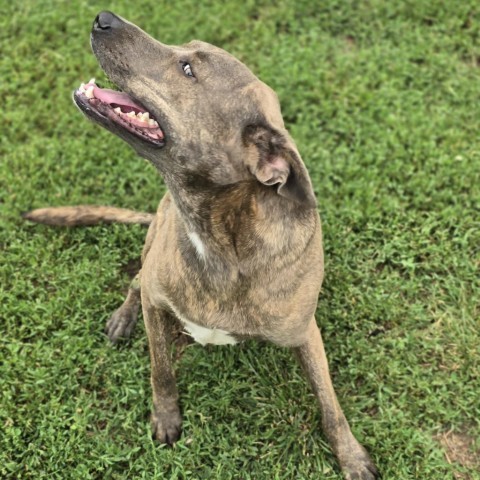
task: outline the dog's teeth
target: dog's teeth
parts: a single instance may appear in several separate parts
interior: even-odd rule
[[[136,115],[134,111],[130,111],[128,114],[127,112],[127,116],[131,118],[137,117],[136,116]]]
[[[151,126],[151,127],[155,126],[155,122],[156,123],[153,119],[149,119],[148,122],[149,126]]]
[[[94,88],[93,86],[90,86],[85,92],[86,97],[90,99],[94,98],[94,92],[93,94]]]
[[[82,93],[85,93],[85,84],[83,83],[82,82],[78,90]]]
[[[147,123],[149,120],[149,113],[147,112],[143,112],[145,113],[138,114],[138,118],[143,122]]]
[[[120,107],[118,107],[114,109],[114,112],[120,115],[122,112]]]
[[[88,83],[89,84],[95,84],[95,78],[91,78]]]
[[[153,124],[155,127],[158,127],[158,125],[157,121],[154,121]]]

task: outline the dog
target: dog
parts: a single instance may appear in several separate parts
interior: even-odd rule
[[[101,12],[95,19],[91,33],[92,48],[103,70],[123,92],[99,88],[93,79],[73,93],[74,102],[87,117],[123,139],[142,157],[148,159],[163,177],[168,189],[155,215],[108,207],[62,207],[35,210],[25,215],[28,220],[55,225],[87,225],[102,222],[142,223],[149,225],[142,256],[142,268],[133,281],[123,304],[108,321],[106,331],[113,343],[131,334],[141,305],[149,343],[153,397],[152,427],[154,437],[161,443],[173,444],[180,437],[182,420],[169,348],[173,332],[177,323],[200,344],[232,344],[249,339],[266,340],[295,351],[311,383],[321,408],[323,429],[347,479],[371,480],[378,477],[378,471],[366,451],[354,437],[338,402],[331,381],[321,335],[314,316],[323,277],[323,257],[321,225],[310,178],[294,142],[285,128],[276,94],[237,59],[220,48],[198,41],[179,46],[168,46],[155,40],[135,25],[110,12]]]

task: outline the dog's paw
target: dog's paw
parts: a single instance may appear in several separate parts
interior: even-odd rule
[[[106,324],[105,332],[112,343],[117,343],[122,338],[128,338],[131,334],[137,321],[138,313],[138,306],[127,306],[124,304],[114,312]]]
[[[152,438],[163,444],[173,445],[181,436],[181,431],[182,420],[181,415],[178,409],[172,411],[159,413],[154,411],[151,418],[152,430]]]
[[[358,443],[355,448],[344,455],[339,456],[339,460],[341,468],[346,480],[372,480],[379,479],[380,475],[377,468],[364,448]]]
[[[370,462],[370,464],[358,465],[351,470],[343,470],[346,480],[375,480],[380,478],[379,473],[377,469],[374,464]]]

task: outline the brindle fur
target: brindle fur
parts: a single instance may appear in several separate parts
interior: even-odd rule
[[[285,129],[276,95],[238,60],[219,48],[197,41],[176,48],[157,42],[137,27],[112,14],[103,12],[97,19],[92,32],[92,46],[100,64],[112,81],[142,103],[155,117],[165,131],[166,145],[161,149],[141,141],[127,132],[86,112],[93,119],[126,140],[137,152],[155,165],[169,187],[149,228],[142,256],[142,268],[124,303],[107,323],[107,332],[112,342],[130,334],[135,323],[140,299],[150,348],[153,397],[152,425],[155,438],[161,442],[174,443],[180,435],[181,421],[177,391],[169,350],[172,329],[178,319],[186,319],[208,328],[226,330],[237,338],[266,340],[295,350],[308,376],[321,406],[324,430],[347,479],[375,479],[378,472],[365,450],[353,436],[335,395],[319,330],[315,322],[314,314],[323,277],[323,260],[321,226],[309,177],[295,145]],[[197,78],[185,77],[180,66],[181,60],[190,63]],[[197,250],[189,237],[194,231],[204,246],[204,255]],[[28,218],[46,221],[49,211],[43,211],[42,218],[31,214]],[[70,211],[70,224],[74,224],[74,212]],[[97,210],[97,221],[106,220]]]
[[[54,226],[88,226],[95,225],[101,222],[106,223],[115,223],[138,224],[149,225],[152,221],[155,215],[148,213],[140,212],[114,207],[86,205],[81,205],[77,206],[57,207],[42,208],[27,212],[22,216],[28,220]]]

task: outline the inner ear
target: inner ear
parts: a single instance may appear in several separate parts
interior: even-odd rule
[[[254,148],[252,154],[247,156],[247,166],[259,182],[266,186],[277,186],[277,193],[281,196],[300,204],[307,208],[316,208],[316,201],[308,173],[298,152],[287,134],[283,134],[274,130],[264,127],[249,126],[244,131],[244,143]]]
[[[287,161],[283,157],[276,155],[266,156],[258,160],[256,171],[252,172],[261,183],[268,186],[279,184],[286,184],[290,171],[290,167]]]

